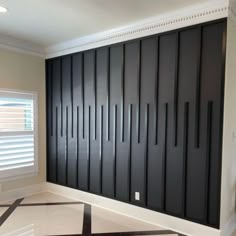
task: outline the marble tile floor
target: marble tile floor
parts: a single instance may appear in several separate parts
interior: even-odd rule
[[[91,235],[98,236],[118,236],[135,235],[133,236],[149,235],[156,236],[160,235],[171,236],[183,236],[181,234],[150,224],[100,208],[81,202],[76,201],[66,197],[50,193],[42,193],[17,200],[15,202],[9,203],[4,203],[0,204],[0,236],[70,236],[87,236]]]

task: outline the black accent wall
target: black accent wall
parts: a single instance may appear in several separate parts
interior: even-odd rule
[[[46,60],[47,94],[47,178],[49,182],[63,185],[126,202],[214,227],[219,227],[220,197],[221,159],[223,104],[226,19],[217,21],[113,45]],[[135,201],[135,192],[140,192],[140,201]]]

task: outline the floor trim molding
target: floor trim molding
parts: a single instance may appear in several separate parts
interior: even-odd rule
[[[96,206],[130,217],[165,228],[166,228],[172,231],[176,231],[181,234],[195,236],[221,236],[220,231],[216,229],[195,223],[185,220],[174,217],[160,213],[156,212],[129,204],[117,201],[96,195],[77,190],[62,186],[46,182],[44,190],[46,191],[61,195]]]

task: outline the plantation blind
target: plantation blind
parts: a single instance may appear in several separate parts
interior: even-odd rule
[[[37,172],[38,165],[37,164],[37,131],[37,109],[36,94],[34,93],[11,91],[0,90],[0,179],[33,173]]]

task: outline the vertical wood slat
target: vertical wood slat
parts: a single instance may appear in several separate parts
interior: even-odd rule
[[[126,47],[124,43],[123,45],[122,62],[122,71],[121,88],[121,142],[124,142],[124,125],[125,113],[124,115],[125,111],[124,109],[125,103],[125,86],[124,88],[125,84],[125,65]]]
[[[166,208],[166,173],[167,157],[167,140],[168,124],[168,107],[169,109],[168,103],[165,103],[165,117],[164,134],[165,132],[164,137],[164,144],[163,161],[163,170],[164,168],[163,175],[163,196],[162,194],[163,209],[165,212]]]
[[[103,104],[100,108],[100,144],[99,151],[100,167],[100,193],[102,193],[102,185],[103,179],[102,181],[103,176],[102,172],[103,174]]]
[[[54,169],[55,173],[56,178],[55,181],[58,182],[58,170],[57,172],[58,168],[58,137],[59,139],[58,132],[58,107],[56,107],[56,116],[55,114],[56,118],[56,127],[55,134],[56,144],[56,148],[55,146],[56,150],[55,149],[56,153],[55,171]]]
[[[81,88],[82,104],[82,121],[83,119],[82,124],[83,124],[82,131],[82,136],[84,140],[85,138],[85,92],[84,77],[84,53],[82,53],[81,70]]]
[[[65,173],[66,178],[65,183],[68,184],[68,124],[69,126],[68,117],[68,106],[66,106],[66,122],[65,120],[66,126],[66,134],[65,132],[66,140],[66,145],[65,149],[66,153],[65,156],[66,160],[65,161],[66,165],[65,170],[66,168],[66,175]]]
[[[70,59],[71,63],[70,64],[70,93],[71,97],[70,95],[71,111],[71,137],[74,138],[74,101],[73,86],[74,86],[73,79],[74,79],[73,72],[73,56],[71,56]]]
[[[87,163],[88,161],[87,169],[88,167],[87,172],[87,186],[89,192],[90,188],[90,173],[91,175],[90,170],[90,155],[91,155],[90,151],[91,151],[90,147],[91,143],[89,142],[91,142],[90,138],[91,134],[91,106],[88,106],[88,126],[87,131],[88,129],[87,138]]]
[[[141,70],[142,64],[142,40],[139,41],[139,46],[138,63],[138,81],[137,85],[138,85],[137,89],[138,93],[137,102],[137,112],[136,117],[137,115],[136,128],[137,138],[137,142],[140,143],[140,118],[141,102],[141,84],[142,68]]]
[[[201,95],[201,80],[202,64],[201,66],[202,60],[202,53],[203,35],[203,29],[201,25],[199,28],[199,45],[200,43],[198,55],[197,70],[196,90],[196,94],[195,107],[196,111],[195,112],[195,148],[199,148],[200,146],[200,125],[201,107],[200,101]]]
[[[212,101],[208,101],[207,108],[207,139],[206,158],[206,174],[207,178],[205,188],[206,193],[205,208],[205,221],[208,222],[209,216],[209,207],[208,209],[209,203],[209,194],[210,180],[211,164],[212,146],[212,119],[213,107],[213,103]]]
[[[180,36],[178,31],[176,34],[176,47],[175,64],[175,74],[174,91],[174,144],[175,148],[177,146],[178,130],[178,101],[179,77],[179,63],[180,45]]]
[[[94,135],[93,139],[96,140],[97,138],[97,52],[95,49],[94,54],[94,81],[93,85],[94,83],[94,89],[93,87],[94,91]]]
[[[133,128],[132,121],[132,117],[133,111],[132,109],[133,107],[131,103],[129,106],[129,119],[128,117],[129,121],[128,125],[129,135],[129,162],[128,160],[129,165],[128,170],[129,168],[129,201],[131,201],[131,175],[132,177],[131,173],[132,169],[131,167],[132,159],[131,161],[132,155],[132,126]]]
[[[155,72],[156,76],[155,81],[155,90],[154,95],[155,93],[154,104],[154,110],[155,108],[154,116],[155,127],[154,125],[155,132],[155,135],[154,140],[155,138],[154,144],[157,145],[158,145],[158,119],[159,99],[159,66],[159,53],[160,43],[160,39],[161,38],[157,37],[156,50],[156,63]]]
[[[114,181],[113,179],[114,183],[114,197],[116,197],[116,168],[117,170],[116,166],[117,152],[117,105],[115,105],[114,108],[113,117],[114,121],[113,130],[113,154],[114,170],[113,175]]]
[[[146,132],[145,137],[145,191],[144,189],[145,195],[145,204],[147,207],[148,191],[148,169],[149,157],[148,159],[149,152],[148,154],[149,150],[148,148],[149,146],[149,104],[146,104],[145,117],[145,134]]]
[[[189,102],[185,102],[184,107],[184,123],[183,144],[183,168],[183,178],[184,180],[183,189],[182,191],[184,195],[182,204],[183,214],[182,216],[184,217],[186,214],[186,195],[187,177],[188,173],[187,170],[188,152],[188,143],[189,125]]]
[[[107,141],[110,141],[110,68],[111,64],[110,66],[111,56],[111,51],[110,47],[108,47],[108,51],[107,66],[107,130],[106,128],[107,134]]]
[[[80,113],[79,115],[80,109],[79,111],[79,106],[77,106],[76,109],[76,119],[77,123],[76,121],[77,125],[76,129],[77,135],[77,144],[76,149],[77,161],[77,165],[76,180],[76,185],[78,189],[79,185],[78,187],[79,181],[79,173],[78,175],[79,166],[80,162],[79,164],[79,143],[80,139],[79,141],[80,136],[79,133],[80,135],[79,119],[80,115],[79,117]]]

